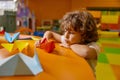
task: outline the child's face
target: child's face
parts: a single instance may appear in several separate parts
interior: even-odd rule
[[[80,32],[77,32],[72,29],[65,29],[64,38],[65,36],[65,42],[69,44],[71,44],[80,43],[81,37],[81,36]]]

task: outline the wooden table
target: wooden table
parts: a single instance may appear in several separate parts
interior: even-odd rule
[[[84,58],[81,57],[76,55],[72,50],[59,46],[59,43],[55,43],[55,48],[53,52],[52,53],[48,53],[43,50],[44,49],[36,48],[40,62],[40,63],[42,66],[44,71],[38,74],[39,75],[31,76],[12,76],[0,77],[0,80],[95,80],[94,74],[93,74],[92,70]],[[6,57],[9,56],[10,53],[5,49],[1,47],[0,51],[0,55],[1,59]],[[29,42],[31,48],[30,52],[31,50],[30,56],[33,52],[34,54],[34,42],[36,41],[32,40],[18,40],[18,42],[20,41],[21,43],[21,41],[25,42]],[[2,42],[3,44],[3,41]]]

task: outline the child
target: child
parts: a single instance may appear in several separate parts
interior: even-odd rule
[[[99,51],[99,48],[97,44],[96,43],[97,39],[98,41],[98,37],[97,28],[93,17],[89,12],[85,11],[77,11],[73,12],[69,12],[63,16],[63,19],[61,21],[61,28],[64,32],[64,34],[62,35],[56,33],[51,31],[46,31],[43,37],[44,38],[50,39],[51,38],[55,39],[57,42],[61,42],[61,46],[72,49],[76,54],[85,58],[89,60],[92,59],[97,59],[97,55]],[[38,41],[37,44],[38,46]]]

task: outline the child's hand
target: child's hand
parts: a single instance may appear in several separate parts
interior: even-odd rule
[[[60,46],[62,46],[68,48],[70,47],[69,41],[63,36],[61,36],[61,42]]]
[[[42,39],[38,41],[37,40],[35,44],[37,48],[39,48],[43,49],[47,52],[50,53],[54,50],[55,46],[55,45],[54,41],[47,40],[46,38],[42,38]]]
[[[42,38],[42,39],[35,42],[35,46],[38,47],[40,47],[40,44],[45,42],[46,38]]]
[[[40,40],[39,40],[35,42],[35,46],[38,47],[40,46]]]

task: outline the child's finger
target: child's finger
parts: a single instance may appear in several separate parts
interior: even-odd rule
[[[44,43],[47,39],[48,38],[42,38],[40,42],[40,43]]]
[[[35,46],[38,47],[40,44],[40,40],[39,40],[35,42]]]

